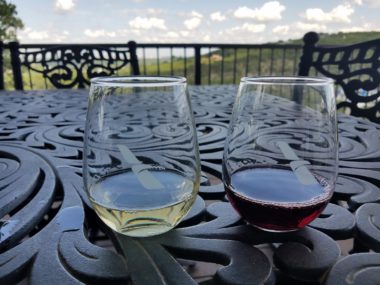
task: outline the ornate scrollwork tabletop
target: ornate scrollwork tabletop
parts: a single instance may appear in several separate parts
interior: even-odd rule
[[[30,284],[208,284],[379,284],[380,280],[380,125],[345,115],[339,115],[340,157],[340,173],[332,200],[320,217],[304,229],[289,233],[266,233],[246,225],[227,202],[221,182],[221,159],[236,88],[236,86],[191,86],[190,91],[195,117],[202,164],[202,182],[200,192],[190,213],[177,228],[163,235],[141,239],[133,239],[110,232],[95,216],[84,192],[82,179],[83,136],[88,90],[4,91],[0,93],[0,284],[15,284],[22,281]],[[140,145],[150,135],[143,126],[128,130],[128,135]],[[176,116],[169,111],[147,114],[136,112],[135,117],[159,120],[161,116]],[[167,139],[176,127],[154,128],[155,136]],[[284,120],[272,121],[275,127],[281,126]],[[163,104],[162,98],[156,98],[158,105]]]

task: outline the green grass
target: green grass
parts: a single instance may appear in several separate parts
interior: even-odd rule
[[[330,34],[322,33],[319,34],[319,38],[318,44],[323,45],[346,45],[358,43],[365,41],[368,41],[376,39],[380,39],[380,32],[376,31],[371,31],[367,32],[356,32],[344,33],[342,32]],[[296,39],[295,40],[291,40],[284,42],[280,42],[286,44],[303,44],[302,39]]]

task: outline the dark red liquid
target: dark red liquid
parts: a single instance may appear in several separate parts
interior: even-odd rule
[[[300,183],[297,178],[290,168],[283,168],[277,167],[273,168],[261,167],[255,168],[246,168],[233,173],[230,178],[230,185],[225,185],[225,189],[232,205],[243,218],[251,224],[260,228],[273,231],[287,231],[299,229],[307,225],[321,213],[330,199],[332,190],[325,180],[315,175],[316,183],[307,185]]]

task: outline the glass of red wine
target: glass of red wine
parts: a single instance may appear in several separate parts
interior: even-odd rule
[[[337,176],[338,164],[338,143],[336,110],[333,80],[326,78],[300,77],[250,77],[242,78],[234,105],[223,157],[223,180],[228,199],[237,212],[250,224],[266,231],[283,232],[295,230],[305,227],[321,213],[328,203],[333,193]]]

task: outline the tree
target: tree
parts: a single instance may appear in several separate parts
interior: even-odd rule
[[[16,33],[17,29],[20,29],[24,27],[24,25],[22,21],[17,15],[16,7],[15,5],[11,3],[7,3],[7,1],[5,0],[0,0],[0,41],[9,40],[15,40],[17,37]]]

